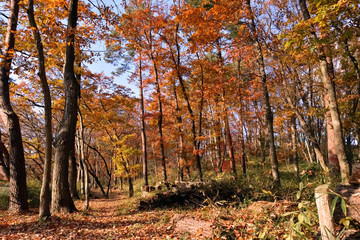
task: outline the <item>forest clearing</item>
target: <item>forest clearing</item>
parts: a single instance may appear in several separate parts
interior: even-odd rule
[[[6,239],[76,238],[85,239],[306,239],[355,239],[359,237],[360,209],[360,17],[360,0],[65,0],[0,0],[0,7],[0,167],[0,236]]]

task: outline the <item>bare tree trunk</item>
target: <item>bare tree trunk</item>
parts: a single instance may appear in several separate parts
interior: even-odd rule
[[[297,181],[300,182],[299,165],[299,159],[297,149],[297,140],[296,123],[296,119],[297,118],[293,117],[290,119],[291,125],[291,148],[292,148],[291,152],[292,152],[291,156],[292,162],[296,176]]]
[[[59,127],[55,141],[55,157],[53,170],[52,199],[51,209],[53,213],[65,212],[64,213],[72,212],[77,210],[72,200],[69,188],[68,177],[69,155],[74,146],[78,106],[78,100],[80,92],[80,87],[75,76],[74,70],[75,50],[74,52],[75,32],[77,21],[78,0],[69,0],[69,11],[66,41],[66,46],[64,70],[65,100],[65,108],[62,120]]]
[[[142,148],[142,152],[143,172],[143,184],[144,186],[148,186],[148,170],[147,151],[147,143],[146,132],[145,115],[144,98],[143,89],[142,68],[142,60],[140,55],[139,66],[139,79],[140,97],[141,117],[141,132]]]
[[[251,7],[250,0],[246,0],[246,3],[251,20],[251,29],[253,36],[254,43],[257,54],[257,61],[259,65],[259,68],[262,86],[262,91],[264,99],[265,108],[266,116],[266,125],[268,130],[269,138],[269,142],[270,158],[272,175],[275,187],[280,187],[280,179],[278,167],[278,162],[276,153],[274,133],[273,124],[273,115],[271,107],[267,85],[267,78],[265,70],[265,65],[261,45],[258,36],[256,28],[255,21]]]
[[[4,175],[8,182],[10,179],[10,175],[9,158],[9,154],[7,149],[1,139],[1,131],[0,134],[0,172]]]
[[[87,143],[87,147],[88,147],[96,152],[100,157],[103,161],[105,166],[105,169],[109,179],[108,180],[106,193],[101,190],[103,192],[104,196],[104,197],[108,197],[109,195],[110,186],[112,177],[112,173],[110,168],[109,170],[109,168],[105,158],[104,157],[96,147],[97,146],[92,146]],[[91,173],[93,172],[91,171],[88,172],[92,175],[100,189],[102,189],[102,186],[100,182],[97,178],[95,174]],[[109,167],[111,168],[111,166]]]
[[[167,179],[166,160],[164,147],[163,130],[163,114],[162,107],[161,92],[159,80],[158,71],[157,65],[155,60],[153,56],[150,58],[152,58],[153,66],[155,74],[155,82],[157,95],[158,101],[159,114],[158,119],[158,126],[160,142],[161,160],[163,177],[163,181],[167,183]]]
[[[350,168],[346,156],[344,139],[343,134],[342,125],[338,108],[336,97],[335,88],[331,80],[330,71],[326,57],[326,48],[322,45],[318,45],[320,70],[321,72],[321,78],[323,82],[329,102],[330,114],[331,116],[335,139],[336,150],[339,161],[341,176],[343,184],[348,184],[350,176]],[[300,9],[301,9],[304,20],[308,20],[311,18],[308,10],[306,4],[306,0],[299,0]],[[312,38],[318,42],[319,40],[315,32],[311,31]]]
[[[204,73],[203,66],[204,65],[200,64],[201,76],[201,83],[200,87],[201,91],[201,96],[199,110],[199,119],[198,132],[198,136],[199,138],[203,135],[202,130],[203,117],[204,99]],[[197,145],[198,143],[197,150],[200,150],[201,146],[201,139],[199,139]],[[198,54],[197,53],[197,57],[200,61],[200,58]]]
[[[51,101],[51,96],[46,76],[45,61],[42,41],[40,33],[36,23],[34,13],[33,0],[28,0],[28,6],[27,11],[28,15],[29,23],[33,30],[33,34],[35,39],[38,56],[39,75],[41,83],[43,95],[44,95],[45,115],[45,163],[41,190],[40,197],[39,216],[40,218],[49,217],[50,215],[51,189],[50,191],[51,171],[52,147],[52,124]]]
[[[231,163],[231,166],[234,177],[237,178],[236,162],[235,161],[234,150],[232,138],[230,130],[230,125],[229,123],[228,112],[226,108],[225,113],[224,119],[225,127],[226,140],[228,147],[228,152]]]
[[[85,196],[85,202],[84,209],[87,210],[89,209],[90,194],[89,177],[89,173],[87,163],[85,159],[84,146],[84,129],[82,116],[80,111],[79,109],[80,127],[78,141],[78,150],[80,154],[80,159],[83,165],[84,169],[85,185],[84,183],[85,192],[84,190]]]
[[[184,165],[188,170],[188,165],[185,153],[184,142],[182,127],[182,118],[180,114],[180,109],[177,94],[176,88],[176,84],[174,81],[173,85],[173,89],[175,100],[175,107],[176,117],[178,125],[179,141],[179,147],[180,151],[178,164],[179,176],[180,181],[183,181],[184,175]]]
[[[226,91],[223,85],[222,88],[222,94],[223,110],[224,118],[223,116],[225,127],[225,132],[226,142],[228,149],[229,159],[230,157],[232,171],[235,178],[237,178],[236,164],[235,160],[233,143],[230,129],[229,118],[229,114],[225,97],[226,97]],[[217,38],[216,43],[218,54],[220,69],[220,78],[223,79],[222,73],[223,71],[222,69],[224,65],[224,61],[222,55],[219,39],[218,40]]]
[[[215,129],[216,134],[215,139],[218,160],[218,164],[217,169],[218,167],[218,173],[221,173],[222,171],[223,166],[224,158],[222,155],[222,146],[221,141],[222,129],[219,121],[214,121],[216,122]]]
[[[9,210],[13,212],[28,210],[26,176],[24,152],[20,127],[19,118],[13,110],[10,100],[9,87],[9,78],[12,60],[14,56],[15,52],[14,48],[15,44],[15,35],[17,27],[19,8],[19,0],[11,0],[10,5],[10,12],[8,20],[8,24],[2,51],[0,63],[0,113],[9,135],[9,173],[10,178],[9,189],[10,193],[9,206]]]
[[[195,120],[195,116],[189,100],[188,93],[186,90],[185,84],[181,72],[181,55],[180,46],[178,42],[178,33],[179,25],[177,25],[176,28],[175,38],[176,54],[176,59],[175,56],[172,51],[172,59],[175,66],[176,71],[177,75],[180,85],[187,107],[188,111],[190,115],[191,127],[192,138],[193,148],[195,156],[196,168],[197,166],[200,181],[203,181],[203,176],[201,164],[201,160],[200,153],[198,148],[196,130]]]
[[[74,199],[79,199],[79,197],[77,189],[77,166],[75,154],[75,150],[73,150],[70,152],[69,161],[70,165],[69,170],[69,184],[71,196]]]
[[[97,172],[96,174],[96,169],[94,170],[91,166],[87,160],[87,166],[89,167],[88,169],[88,173],[93,177],[93,181],[92,185],[97,185],[99,187],[103,197],[108,197],[108,195],[105,191],[97,175],[96,176]]]
[[[331,116],[330,116],[329,112],[325,112],[325,120],[327,136],[327,149],[328,163],[329,169],[334,175],[338,175],[339,173],[339,163],[336,151],[335,137],[334,130],[332,126]],[[326,94],[324,96],[325,108],[327,108],[329,103]]]

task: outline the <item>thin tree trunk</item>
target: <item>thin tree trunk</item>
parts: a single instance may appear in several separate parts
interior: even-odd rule
[[[230,129],[228,109],[226,105],[226,98],[225,100],[226,95],[226,91],[222,83],[222,93],[221,97],[222,97],[224,117],[223,118],[225,126],[225,132],[226,142],[228,149],[229,159],[230,157],[232,171],[235,178],[237,178],[236,163],[234,154],[234,150],[232,138]],[[220,78],[223,79],[223,72],[224,62],[221,51],[222,51],[221,48],[219,40],[217,38],[216,43],[218,54],[220,69]]]
[[[41,190],[40,197],[39,216],[40,218],[49,217],[50,215],[51,189],[50,191],[51,171],[52,147],[52,124],[51,101],[51,97],[46,75],[44,54],[42,41],[40,33],[36,23],[34,13],[33,0],[28,0],[28,6],[27,11],[28,15],[29,23],[33,30],[33,34],[35,39],[38,56],[39,75],[41,83],[43,95],[44,95],[45,115],[45,163]]]
[[[199,110],[199,118],[198,133],[198,137],[200,138],[203,135],[202,130],[203,117],[204,99],[204,71],[203,66],[204,65],[200,64],[201,76],[201,84],[200,88],[201,90],[201,94]],[[197,150],[200,150],[201,144],[201,140],[199,139],[198,142]],[[197,55],[198,60],[201,60],[197,52],[196,56]]]
[[[85,159],[84,144],[84,129],[82,116],[80,110],[79,111],[79,117],[80,127],[78,141],[78,148],[80,155],[80,159],[83,165],[84,169],[85,185],[84,183],[85,192],[84,190],[85,196],[85,202],[84,209],[87,210],[89,209],[90,193],[89,178],[89,174],[88,167],[87,163]]]
[[[161,160],[163,177],[163,181],[167,183],[167,179],[166,160],[164,146],[163,127],[163,112],[162,107],[161,92],[159,80],[157,64],[153,56],[150,58],[152,58],[153,66],[155,74],[155,81],[157,96],[159,112],[158,121],[158,126],[160,142]]]
[[[141,56],[140,54],[139,67],[139,79],[140,97],[141,117],[141,132],[142,148],[142,152],[143,172],[143,184],[144,186],[148,186],[148,170],[147,151],[147,145],[146,130],[145,117],[145,113],[144,98],[143,89],[142,68],[142,61]]]
[[[94,187],[96,185],[99,187],[103,197],[108,197],[108,195],[106,194],[104,189],[97,175],[96,174],[96,168],[94,172],[94,170],[88,162],[87,160],[87,165],[89,168],[88,167],[88,172],[93,178],[93,183]]]
[[[200,181],[203,181],[203,176],[201,164],[201,159],[199,150],[197,147],[196,133],[195,116],[191,107],[190,102],[181,73],[180,72],[181,64],[180,57],[181,55],[180,50],[180,46],[178,42],[178,26],[177,25],[176,32],[177,30],[176,35],[175,42],[176,40],[177,57],[177,61],[178,65],[177,70],[179,82],[182,90],[189,114],[190,114],[191,126],[192,136],[193,146],[195,154],[196,165],[197,167]]]
[[[341,176],[343,184],[348,184],[350,176],[350,169],[349,164],[346,157],[345,146],[341,121],[337,103],[335,89],[331,79],[329,66],[326,57],[326,50],[324,45],[318,45],[317,48],[319,52],[319,62],[320,66],[321,76],[329,102],[330,114],[331,116],[335,139],[336,150],[339,161]],[[306,0],[299,0],[300,9],[301,9],[304,20],[309,20],[311,17],[306,5]],[[315,32],[311,31],[312,38],[318,42],[319,40]]]
[[[104,192],[104,196],[107,197],[109,196],[109,192],[112,176],[111,169],[109,169],[108,165],[105,158],[104,157],[96,147],[97,146],[92,146],[87,143],[86,142],[87,147],[88,147],[97,153],[103,161],[105,166],[105,169],[109,179],[108,180],[107,189],[105,194]],[[99,181],[96,177],[96,175],[94,176],[89,170],[89,172],[94,178],[97,184],[100,188],[101,190],[102,186],[99,185]]]
[[[234,177],[237,178],[237,174],[235,158],[234,153],[233,143],[231,134],[230,129],[229,119],[227,115],[229,111],[225,110],[225,114],[224,118],[225,128],[226,140],[228,147],[228,152],[231,163],[231,166]]]
[[[53,170],[52,199],[51,209],[53,213],[65,212],[64,213],[72,212],[77,210],[71,197],[68,180],[69,153],[74,148],[74,144],[77,118],[78,102],[80,87],[75,76],[74,70],[75,52],[74,46],[75,40],[75,30],[77,23],[78,0],[69,0],[69,6],[68,25],[67,29],[65,58],[64,71],[65,99],[65,108],[62,120],[58,129],[54,144],[55,148],[55,157]]]
[[[13,110],[10,100],[9,85],[9,78],[12,60],[14,56],[15,52],[14,48],[15,44],[15,36],[17,27],[19,8],[19,0],[11,0],[10,5],[10,10],[7,29],[3,46],[1,59],[0,62],[0,114],[8,132],[9,136],[9,173],[10,178],[9,185],[10,196],[9,203],[9,210],[12,212],[24,211],[28,210],[26,176],[24,152],[20,127],[19,118]]]
[[[291,123],[291,141],[292,155],[291,153],[292,162],[296,176],[297,181],[300,182],[299,167],[299,159],[297,149],[297,141],[296,122],[296,118],[294,117],[292,117],[290,121]]]
[[[294,112],[296,116],[300,122],[304,130],[307,134],[309,138],[309,139],[312,143],[317,157],[321,166],[325,172],[328,172],[328,168],[325,161],[325,158],[321,152],[320,147],[317,142],[313,133],[303,117],[292,101],[289,96],[286,96],[287,103],[288,103],[290,107]]]
[[[175,38],[176,54],[176,58],[173,52],[172,50],[171,52],[172,60],[174,64],[177,75],[181,88],[187,107],[188,111],[190,115],[191,127],[192,136],[193,150],[195,157],[196,164],[198,171],[200,181],[203,181],[203,176],[201,164],[201,159],[196,138],[197,138],[195,120],[195,116],[191,106],[190,102],[181,71],[181,53],[180,46],[178,42],[178,37],[179,23],[176,27]],[[168,44],[171,49],[171,44],[164,38],[165,40]]]
[[[246,3],[251,20],[251,30],[253,35],[255,48],[257,54],[256,58],[259,65],[260,76],[261,80],[263,97],[264,97],[264,106],[266,114],[266,125],[268,130],[269,138],[269,142],[270,158],[272,175],[275,187],[280,187],[280,177],[278,167],[278,162],[276,153],[274,133],[273,122],[273,115],[271,107],[267,85],[267,76],[265,70],[265,66],[262,49],[260,43],[257,33],[255,22],[250,2],[250,0],[246,0]]]
[[[177,126],[179,137],[179,147],[180,151],[178,165],[179,173],[179,177],[180,181],[183,181],[183,179],[184,173],[183,175],[184,166],[187,167],[188,167],[187,161],[186,159],[184,145],[184,141],[182,127],[182,118],[180,114],[180,109],[177,94],[176,88],[176,84],[175,81],[173,85],[173,89],[175,100],[175,108],[176,116],[178,127]]]
[[[131,173],[128,167],[129,165],[129,163],[127,159],[124,159],[123,154],[121,157],[123,161],[122,160],[122,164],[127,175],[129,191],[129,196],[130,198],[134,196],[133,182],[132,180]]]

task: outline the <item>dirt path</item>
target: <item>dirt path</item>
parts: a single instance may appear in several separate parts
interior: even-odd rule
[[[169,221],[174,213],[171,211],[163,211],[159,210],[140,212],[133,210],[129,201],[125,196],[118,192],[113,192],[108,199],[92,199],[90,203],[90,211],[86,212],[82,211],[83,207],[83,202],[77,200],[76,205],[80,211],[78,213],[66,214],[60,214],[53,216],[49,222],[39,222],[38,218],[38,212],[34,210],[28,213],[21,215],[14,215],[10,214],[6,211],[0,211],[0,235],[1,239],[176,239],[181,237],[173,234]]]

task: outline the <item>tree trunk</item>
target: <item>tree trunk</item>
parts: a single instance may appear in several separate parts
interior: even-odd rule
[[[133,187],[132,178],[131,176],[128,176],[128,182],[129,192],[129,196],[130,198],[134,196],[134,191]]]
[[[161,92],[159,80],[158,71],[157,65],[155,60],[153,56],[151,56],[152,61],[155,74],[155,82],[157,95],[158,101],[159,114],[158,119],[158,126],[160,142],[161,158],[162,169],[163,177],[163,181],[166,182],[167,182],[167,177],[166,162],[164,146],[163,131],[163,113],[162,109]]]
[[[325,89],[326,94],[328,97],[331,119],[334,132],[336,151],[338,158],[339,162],[342,182],[347,185],[350,177],[350,168],[346,156],[344,139],[343,134],[342,125],[338,108],[336,97],[335,88],[331,80],[330,71],[326,57],[326,50],[324,45],[318,45],[317,48],[319,52],[319,61],[321,74],[321,78],[323,82]],[[306,0],[299,0],[300,9],[301,9],[304,20],[309,20],[311,18],[306,5]],[[316,42],[320,42],[315,32],[311,30],[311,36]]]
[[[111,184],[112,174],[111,163],[110,166],[110,170],[105,158],[104,157],[96,147],[97,146],[92,146],[89,144],[87,144],[87,148],[88,147],[96,152],[100,157],[102,159],[105,166],[105,169],[109,179],[108,180],[106,193],[103,195],[106,197],[110,196],[109,195],[110,186]],[[102,188],[101,184],[99,184],[100,182],[95,175],[93,175],[91,171],[88,172],[92,175],[100,189],[102,189]]]
[[[9,154],[7,149],[1,139],[1,132],[0,135],[0,173],[2,173],[9,182],[10,178],[10,174],[9,161]]]
[[[94,171],[89,163],[87,163],[87,166],[89,166],[88,171],[88,173],[92,176],[94,181],[93,184],[94,186],[95,184],[99,187],[103,197],[108,197],[108,192],[106,193],[99,179],[96,174],[96,171]]]
[[[230,129],[229,118],[229,114],[228,109],[226,105],[226,98],[225,100],[226,95],[226,91],[222,83],[221,82],[222,88],[222,96],[221,94],[222,100],[223,112],[224,116],[223,118],[225,126],[225,134],[229,157],[231,162],[231,166],[234,177],[237,178],[236,163],[234,154],[234,150],[232,138]],[[224,63],[222,55],[219,39],[217,39],[216,42],[217,49],[218,53],[220,72],[220,78],[223,79],[223,71]]]
[[[11,0],[10,5],[10,12],[8,20],[8,24],[2,51],[2,54],[0,62],[1,69],[0,70],[0,113],[9,135],[9,173],[10,178],[9,189],[10,193],[9,206],[9,210],[13,212],[28,210],[26,176],[24,152],[19,119],[13,110],[10,100],[9,87],[9,78],[12,60],[14,56],[15,52],[14,48],[15,44],[15,35],[17,27],[19,8],[19,0]]]
[[[299,121],[303,128],[305,132],[308,135],[309,139],[312,143],[315,151],[316,157],[317,157],[322,168],[325,172],[328,172],[328,168],[326,162],[325,163],[325,158],[320,149],[320,147],[317,142],[315,138],[314,133],[310,128],[304,118],[296,107],[292,101],[292,100],[287,94],[286,99],[287,103],[294,112]],[[309,146],[307,146],[308,148],[309,151]]]
[[[179,25],[177,25],[176,28],[175,38],[176,52],[176,60],[173,54],[172,56],[173,60],[176,70],[177,75],[181,88],[187,107],[190,116],[191,126],[192,139],[193,147],[193,151],[195,155],[195,160],[198,171],[200,181],[203,181],[203,176],[201,164],[201,160],[200,153],[198,148],[196,130],[195,120],[195,116],[192,108],[190,102],[183,78],[182,74],[181,73],[181,60],[180,56],[181,56],[180,46],[178,42],[178,33]]]
[[[179,150],[180,148],[179,159],[178,163],[179,177],[180,181],[183,181],[184,175],[184,165],[187,169],[189,168],[186,157],[185,152],[184,140],[182,128],[182,118],[180,114],[180,109],[177,94],[176,88],[176,84],[175,81],[173,85],[173,89],[175,100],[175,104],[176,104],[175,108],[176,116],[178,127],[177,126],[179,137]]]
[[[330,116],[329,112],[325,112],[325,120],[327,136],[327,149],[328,163],[329,169],[332,174],[337,175],[339,174],[339,163],[336,151],[335,137],[334,130],[332,126],[331,116]],[[324,97],[325,107],[326,109],[328,106],[328,99],[325,93]]]
[[[290,119],[291,125],[291,148],[292,148],[291,152],[292,152],[291,156],[292,162],[296,176],[297,181],[300,182],[299,167],[299,159],[297,149],[297,140],[296,123],[296,119],[297,118],[293,117]]]
[[[224,118],[225,126],[226,142],[228,146],[228,152],[231,163],[231,166],[234,177],[237,178],[236,162],[235,160],[233,143],[231,134],[230,129],[229,119],[227,115],[228,115],[228,112],[226,108]]]
[[[46,76],[45,61],[42,41],[41,37],[35,18],[34,13],[33,0],[28,0],[28,6],[27,11],[28,15],[29,23],[33,30],[34,39],[35,39],[38,56],[39,75],[41,83],[42,91],[44,96],[45,114],[45,163],[42,184],[40,196],[39,217],[42,218],[46,218],[50,216],[51,188],[50,190],[51,172],[52,146],[52,123],[51,96]]]
[[[85,159],[84,144],[84,129],[82,116],[80,111],[79,109],[80,127],[78,141],[78,150],[80,157],[80,161],[82,162],[84,169],[85,185],[84,183],[85,202],[84,209],[87,210],[88,210],[89,206],[90,189],[89,182],[90,184],[89,178],[89,174],[88,167],[87,163]]]
[[[139,66],[139,79],[140,97],[141,117],[141,128],[142,152],[143,172],[143,184],[144,186],[148,186],[148,174],[147,147],[146,128],[145,119],[145,115],[144,98],[143,89],[142,68],[142,60],[140,55]]]
[[[74,52],[75,30],[77,22],[77,18],[78,0],[69,0],[69,11],[66,41],[66,46],[64,70],[65,100],[65,107],[63,117],[58,130],[54,145],[55,147],[55,157],[53,170],[52,197],[52,206],[51,208],[53,213],[57,213],[61,212],[65,213],[72,212],[77,210],[72,200],[69,188],[68,177],[69,156],[70,152],[74,147],[78,105],[78,99],[80,91],[80,87],[75,76],[74,70],[75,50]]]
[[[69,184],[71,196],[74,199],[79,199],[78,191],[77,190],[77,166],[75,154],[75,150],[73,150],[70,152],[69,161],[70,165],[69,172]]]
[[[266,114],[266,125],[268,130],[269,138],[269,142],[270,158],[272,175],[275,187],[280,187],[280,179],[278,167],[278,162],[276,153],[274,133],[273,124],[273,118],[267,85],[267,76],[265,70],[265,66],[262,49],[260,43],[257,33],[254,16],[251,7],[250,0],[246,0],[246,3],[251,20],[251,30],[253,35],[255,48],[257,54],[256,58],[259,65],[260,76],[261,80],[263,97],[264,97],[264,102],[265,106],[264,106]]]

